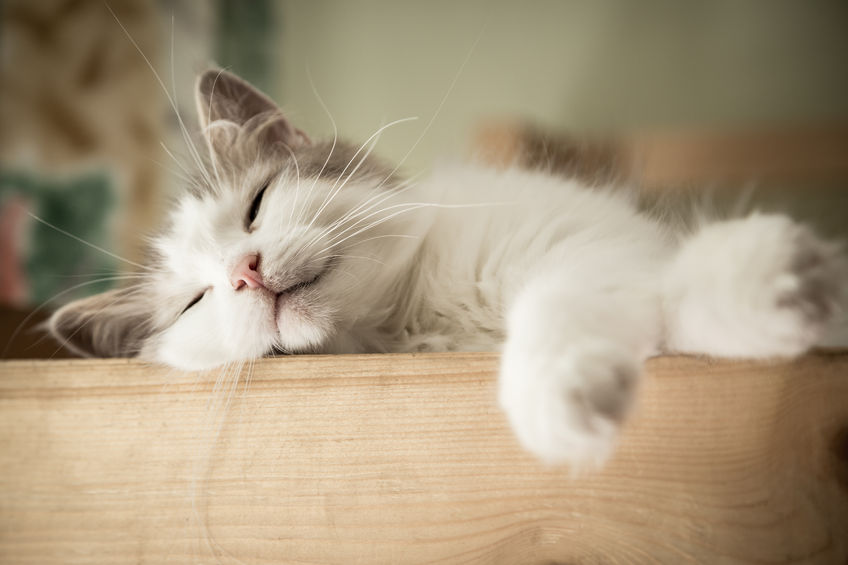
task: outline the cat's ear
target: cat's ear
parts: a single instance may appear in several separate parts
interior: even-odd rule
[[[52,315],[47,324],[50,332],[62,345],[80,355],[90,357],[133,357],[138,355],[146,338],[150,335],[150,323],[149,308],[139,296],[135,288],[113,290],[72,302],[61,308]]]
[[[308,145],[310,141],[306,134],[292,125],[279,108],[270,98],[237,76],[222,70],[211,70],[205,72],[198,78],[196,86],[196,101],[199,120],[207,141],[213,153],[220,153],[233,143],[234,137],[231,126],[234,124],[254,135],[266,146],[281,143],[291,149],[303,145]]]

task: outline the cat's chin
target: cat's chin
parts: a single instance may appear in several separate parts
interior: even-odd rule
[[[295,352],[317,350],[330,334],[331,318],[322,307],[317,295],[311,287],[303,287],[291,292],[285,292],[277,295],[275,305],[275,321],[281,342],[286,350]]]

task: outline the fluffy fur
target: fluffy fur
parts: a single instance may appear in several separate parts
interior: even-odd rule
[[[269,99],[233,75],[209,71],[198,82],[198,106],[212,159],[197,188],[183,196],[154,245],[150,273],[144,283],[63,307],[52,317],[52,332],[82,354],[106,356],[128,355],[193,371],[279,352],[347,353],[501,349],[499,400],[521,444],[544,460],[581,466],[601,463],[612,450],[618,430],[634,400],[644,359],[659,352],[674,351],[736,357],[766,358],[799,355],[818,342],[835,324],[845,297],[846,262],[837,247],[783,216],[762,215],[706,225],[690,234],[679,233],[643,212],[623,193],[594,189],[540,172],[488,170],[470,167],[441,170],[423,182],[407,183],[369,155],[368,144],[314,143],[287,121]]]

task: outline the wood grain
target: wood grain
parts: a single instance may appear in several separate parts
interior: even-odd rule
[[[337,563],[341,564],[494,563],[502,564],[599,563],[846,563],[848,559],[848,353],[819,353],[788,364],[730,363],[671,356],[650,361],[639,407],[626,429],[616,456],[600,474],[574,478],[565,469],[543,467],[517,447],[495,403],[496,355],[471,354],[297,357],[259,361],[250,371],[184,375],[126,360],[7,361],[0,364],[0,562],[5,564],[130,563]]]

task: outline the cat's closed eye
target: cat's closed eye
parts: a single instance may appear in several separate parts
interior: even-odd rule
[[[185,308],[180,312],[180,317],[187,311],[199,302],[205,295],[207,291],[205,290],[199,294],[191,300]]]
[[[247,224],[248,228],[250,228],[258,215],[259,211],[262,201],[264,195],[268,187],[267,182],[259,191],[252,202],[248,212],[247,219]]]

